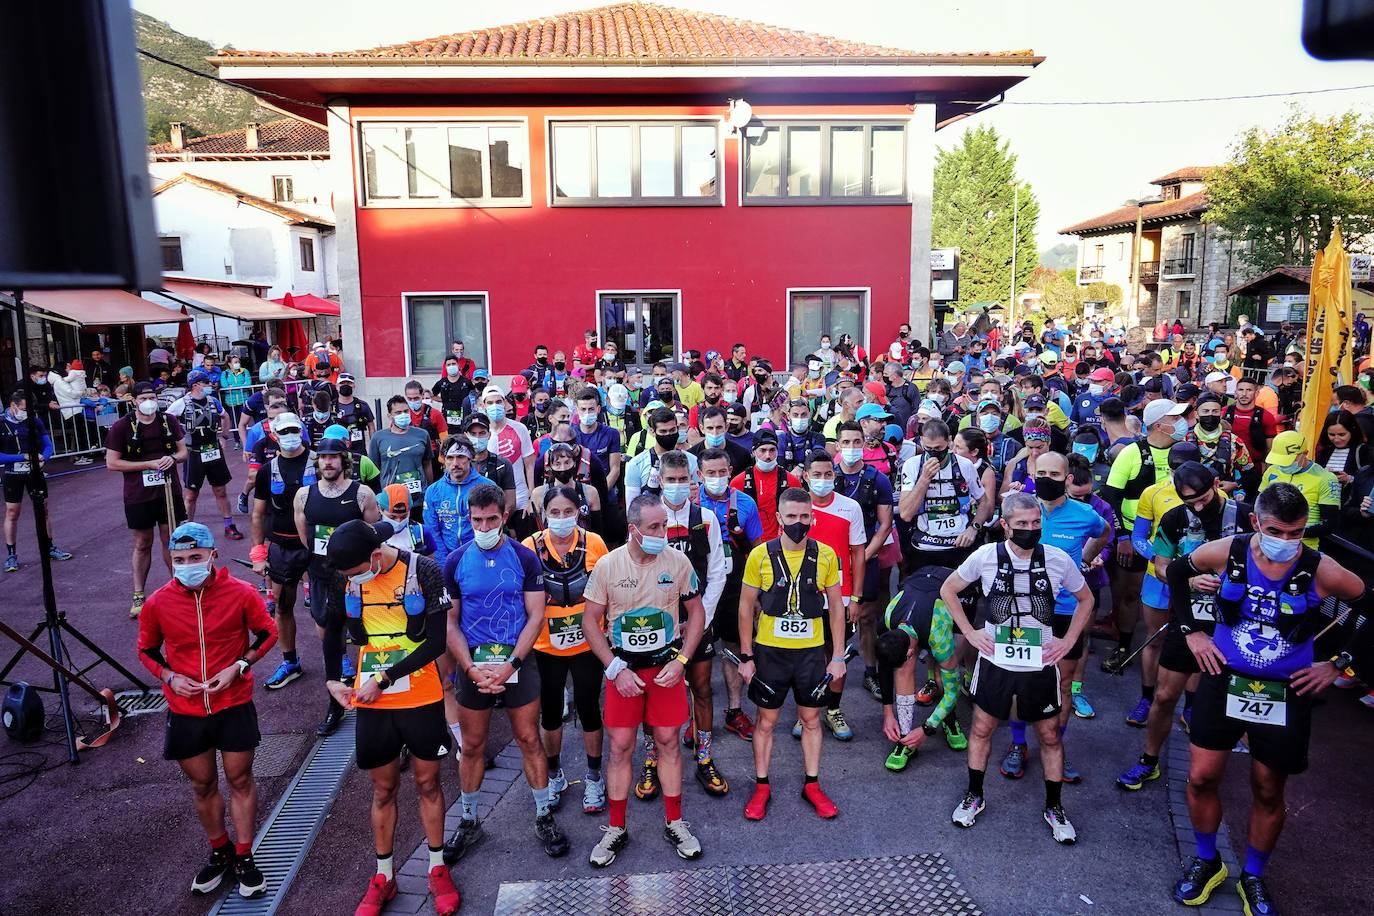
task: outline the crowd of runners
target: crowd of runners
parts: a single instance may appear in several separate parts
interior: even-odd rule
[[[1119,326],[998,325],[984,316],[954,325],[929,349],[902,327],[890,347],[870,356],[847,335],[824,335],[792,366],[776,366],[741,343],[645,368],[626,364],[592,332],[570,353],[537,346],[531,366],[499,383],[454,345],[438,379],[416,379],[374,409],[360,399],[336,347],[313,352],[301,378],[274,379],[230,409],[203,367],[187,373],[184,394],[170,402],[151,380],[129,385],[133,408],[106,431],[106,467],[122,476],[140,654],[170,702],[164,754],[185,769],[212,852],[191,888],[208,893],[231,875],[244,897],[266,890],[250,851],[255,820],[253,666],[268,662],[263,688],[313,691],[324,710],[317,733],[328,736],[356,709],[356,761],[373,780],[372,833],[378,868],[356,913],[375,915],[396,892],[392,850],[402,769],[415,779],[437,913],[459,908],[450,867],[483,840],[477,810],[493,710],[508,716],[534,802],[533,842],[550,857],[570,853],[555,816],[581,769],[581,811],[608,819],[588,861],[606,869],[629,841],[628,796],[663,802],[662,838],[684,860],[704,855],[682,812],[685,772],[710,796],[740,795],[744,819],[768,818],[774,757],[785,759],[778,781],[828,820],[838,813],[820,780],[824,745],[853,739],[844,704],[881,702],[889,753],[873,767],[905,771],[932,740],[968,756],[967,785],[947,787],[953,825],[971,829],[990,800],[985,780],[1000,723],[1011,735],[996,768],[1010,780],[1027,774],[1032,730],[1044,781],[1043,819],[1054,842],[1078,841],[1062,788],[1083,778],[1065,735],[1073,718],[1094,718],[1086,643],[1091,631],[1114,642],[1101,670],[1139,669],[1140,699],[1125,721],[1143,730],[1137,759],[1091,761],[1131,792],[1158,778],[1161,749],[1177,720],[1191,741],[1188,803],[1198,849],[1171,893],[1181,904],[1202,905],[1228,875],[1217,851],[1220,778],[1236,745],[1248,747],[1253,800],[1239,889],[1247,913],[1276,913],[1263,876],[1284,819],[1284,781],[1307,767],[1313,696],[1333,684],[1365,689],[1374,534],[1374,374],[1361,357],[1357,378],[1335,388],[1319,442],[1302,438],[1302,339],[1274,339],[1252,324],[1203,334],[1161,327],[1153,343],[1129,348]],[[10,396],[0,431],[9,557],[28,474],[27,437],[45,397],[26,385]],[[251,571],[226,567],[213,527],[194,522],[198,493],[210,486],[228,539],[251,537]],[[462,819],[446,838],[440,768],[451,757],[460,770]],[[297,605],[307,609],[324,649],[315,678],[297,652]],[[722,739],[752,742],[753,773],[722,773],[712,749]],[[144,597],[157,532],[173,580]],[[229,839],[215,753],[221,752],[236,843]],[[564,748],[563,723],[578,720],[582,749]],[[780,722],[799,745],[775,749]]]

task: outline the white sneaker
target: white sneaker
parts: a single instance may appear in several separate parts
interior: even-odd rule
[[[666,824],[664,830],[664,837],[674,847],[679,857],[688,860],[693,860],[701,857],[702,853],[701,844],[689,829],[689,824],[684,820],[680,818]]]
[[[977,816],[985,809],[985,803],[983,797],[974,795],[966,791],[951,817],[953,823],[962,827],[968,828],[973,826]]]
[[[607,790],[604,776],[596,780],[584,778],[584,784],[583,808],[585,814],[597,814],[603,812],[607,806]]]
[[[568,782],[561,768],[548,776],[548,789],[550,793],[550,810],[556,810],[561,806],[562,794],[568,787]]]
[[[602,825],[603,835],[599,842],[594,846],[589,858],[590,863],[593,867],[605,868],[614,862],[619,851],[623,849],[628,843],[628,832],[626,828]]]
[[[1044,819],[1051,829],[1054,840],[1059,843],[1067,845],[1075,844],[1077,838],[1075,830],[1061,806],[1047,807],[1043,812]]]

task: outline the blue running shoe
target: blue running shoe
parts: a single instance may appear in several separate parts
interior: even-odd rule
[[[73,559],[73,554],[62,549],[54,545],[50,548],[49,555],[50,559],[56,561],[67,561]]]
[[[1071,694],[1072,709],[1075,716],[1082,719],[1090,719],[1095,717],[1095,709],[1085,695],[1079,693]]]
[[[1081,774],[1070,762],[1066,756],[1063,762],[1063,770],[1062,781],[1067,784],[1075,785],[1081,783],[1083,778]]]
[[[1028,746],[1024,744],[1017,744],[1013,743],[1009,747],[1007,752],[1000,765],[999,770],[1004,777],[1011,779],[1021,779],[1025,774],[1025,764],[1028,753]]]
[[[274,690],[283,688],[303,675],[303,670],[299,662],[291,662],[283,660],[270,677],[265,681],[264,686],[268,689]]]
[[[249,510],[248,499],[248,495],[241,492],[238,497],[236,507],[239,514],[244,515],[248,514]]]
[[[1194,856],[1186,867],[1183,875],[1175,885],[1173,896],[1176,902],[1189,906],[1200,906],[1206,903],[1212,893],[1227,878],[1227,869],[1220,859],[1207,860]],[[1244,890],[1239,891],[1244,899]]]
[[[8,555],[5,560],[4,565],[4,571],[7,573],[19,572],[20,565],[16,555]]]
[[[1139,791],[1146,782],[1155,780],[1159,778],[1160,772],[1158,764],[1148,765],[1143,762],[1139,762],[1117,778],[1117,785],[1121,788],[1128,791]]]
[[[1142,697],[1131,712],[1127,715],[1126,720],[1127,724],[1135,727],[1142,728],[1146,726],[1150,709],[1152,705],[1152,700]]]

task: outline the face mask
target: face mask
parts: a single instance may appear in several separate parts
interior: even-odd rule
[[[948,454],[948,449],[927,449],[924,454],[934,462],[942,464],[945,460]]]
[[[1291,561],[1298,553],[1301,547],[1301,541],[1284,539],[1260,533],[1259,535],[1261,552],[1272,562],[1280,563]]]
[[[821,498],[825,498],[833,493],[835,484],[833,479],[822,479],[809,479],[808,481],[810,492],[815,496]]]
[[[597,425],[598,417],[596,413],[579,413],[580,424],[583,428],[592,429]]]
[[[562,371],[566,368],[566,363],[562,360],[554,362],[554,368],[558,371]]]
[[[484,531],[480,530],[474,530],[474,540],[479,548],[488,550],[494,548],[502,538],[502,529],[499,527]]]
[[[408,428],[411,424],[411,417],[407,414],[401,414],[393,417],[392,419],[393,425],[402,430]]]
[[[861,462],[863,455],[863,448],[842,448],[839,450],[842,463],[846,466],[851,466]]]
[[[326,421],[330,418],[330,414],[326,411],[321,411],[317,410],[313,412],[313,417],[318,421],[322,423]]]
[[[174,567],[173,572],[176,579],[184,586],[191,589],[199,588],[209,578],[211,570],[209,561],[199,564],[189,564]]]
[[[379,573],[372,569],[369,563],[369,568],[364,572],[348,576],[349,581],[355,585],[361,586],[371,581]]]
[[[1095,462],[1099,449],[1099,445],[1084,443],[1074,443],[1072,446],[1072,452],[1083,456],[1090,462]]]
[[[354,389],[353,385],[341,385],[339,388],[339,392],[341,396],[348,397],[352,396]]]
[[[484,411],[489,420],[494,423],[504,420],[506,413],[506,409],[504,405],[498,404],[484,406]]]
[[[571,535],[577,526],[577,518],[571,516],[564,518],[549,518],[547,522],[547,526],[550,532],[557,537],[561,538],[565,538]]]
[[[157,414],[158,410],[158,404],[156,400],[140,401],[137,408],[139,413],[147,417],[151,417]]]
[[[990,414],[979,416],[979,426],[982,431],[989,434],[995,433],[1001,427],[1001,420],[1000,416]]]
[[[1101,396],[1105,391],[1105,385],[1093,383],[1088,384],[1089,394],[1093,396]]]
[[[1181,441],[1186,438],[1189,431],[1189,425],[1185,419],[1179,418],[1175,423],[1172,433],[1172,438],[1176,441]]]
[[[1297,474],[1302,468],[1300,463],[1294,462],[1296,463],[1278,466],[1278,470],[1287,474]]]
[[[924,359],[920,357],[913,357],[911,360],[911,365],[915,368],[921,368],[924,364]]]
[[[622,416],[625,410],[624,406],[618,406],[612,405],[608,407],[608,412],[613,416]]]
[[[690,484],[662,484],[662,496],[665,502],[674,505],[681,505],[686,502],[690,494]]]
[[[1032,549],[1040,543],[1041,537],[1041,529],[1030,530],[1022,529],[1012,529],[1009,534],[1009,538],[1014,545],[1024,550]]]
[[[550,470],[550,476],[555,480],[561,483],[570,483],[574,476],[576,469],[574,468],[559,470]]]
[[[303,439],[302,435],[298,433],[286,434],[279,436],[278,441],[282,450],[287,451],[296,451],[302,447]]]
[[[459,374],[459,370],[457,366],[448,366],[446,369],[446,373],[448,377],[453,378]]]
[[[535,361],[538,365],[542,366],[547,364],[547,356],[538,356]]]
[[[19,422],[22,422],[27,419],[29,413],[25,410],[14,410],[13,415],[14,419]]]
[[[1047,501],[1055,501],[1066,494],[1066,482],[1041,475],[1035,477],[1036,495]]]
[[[765,472],[771,472],[776,469],[777,465],[776,460],[770,460],[756,459],[755,465],[758,470]]]
[[[1045,415],[1044,411],[1026,411],[1026,417],[1028,420],[1035,419],[1043,419]]]
[[[685,422],[682,418],[678,418],[681,425],[677,437],[678,444],[685,443],[688,438],[688,433]]]
[[[805,540],[810,526],[804,522],[798,521],[781,526],[783,531],[791,541],[799,543]]]
[[[236,371],[240,368],[240,363],[237,361],[230,361],[229,368]]]
[[[899,334],[899,338],[904,340],[909,337],[909,332],[905,331],[901,331]]]
[[[803,434],[810,428],[810,422],[809,418],[792,418],[789,425],[792,431],[797,434]]]
[[[661,554],[668,545],[667,537],[653,537],[640,534],[640,545],[642,550],[647,554],[655,556]]]
[[[725,434],[706,434],[705,439],[706,443],[709,448],[718,448],[722,447],[725,441]]]
[[[733,390],[727,389],[722,393],[722,400],[728,404],[735,403],[738,394]]]
[[[407,399],[406,403],[410,410],[419,410],[421,407],[423,402],[419,399]]]
[[[814,369],[808,369],[808,377],[814,379],[820,377],[820,368]]]
[[[728,477],[721,477],[708,477],[704,478],[704,485],[708,493],[713,496],[718,497],[725,494],[729,485]]]
[[[489,442],[489,437],[473,437],[470,437],[475,451],[479,453],[487,450]]]
[[[1218,415],[1210,415],[1208,416],[1200,416],[1197,421],[1199,426],[1204,430],[1210,432],[1219,428],[1222,418]]]

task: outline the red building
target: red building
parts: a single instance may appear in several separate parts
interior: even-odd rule
[[[1042,60],[1029,52],[915,53],[649,4],[629,3],[358,52],[224,52],[214,60],[222,76],[299,102],[268,96],[273,105],[325,125],[330,134],[344,336],[351,366],[362,353],[369,394],[391,392],[402,378],[435,375],[452,339],[461,337],[477,362],[504,376],[528,365],[537,342],[570,351],[592,327],[642,365],[689,348],[725,350],[739,340],[780,367],[815,346],[822,329],[851,333],[870,349],[885,347],[904,320],[922,337],[930,325],[929,254],[934,132],[1017,84]]]

